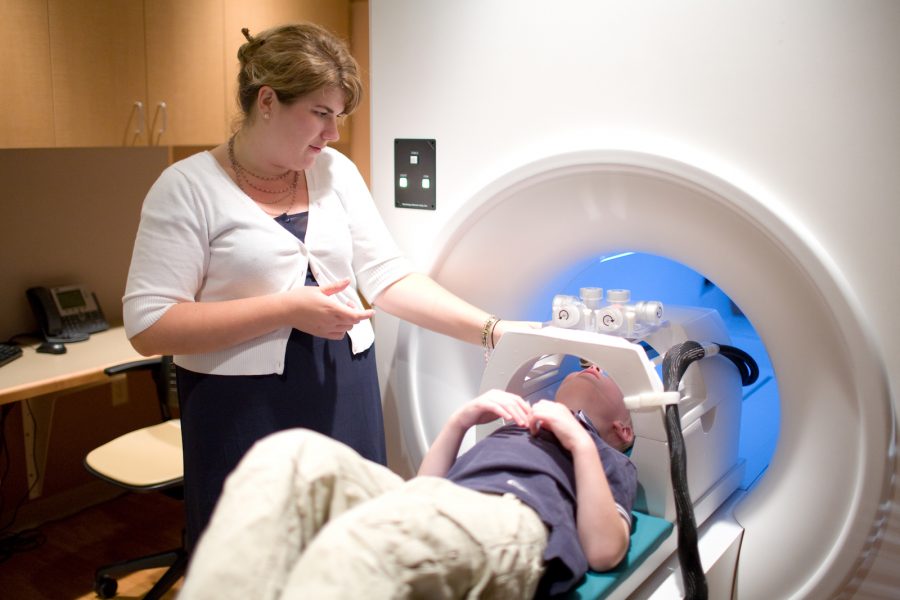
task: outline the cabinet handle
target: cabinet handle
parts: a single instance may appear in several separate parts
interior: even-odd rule
[[[161,137],[165,132],[167,128],[167,106],[166,102],[158,102],[158,109],[161,113],[161,123],[160,127],[157,131],[157,144]]]
[[[138,137],[142,135],[145,127],[145,114],[143,102],[137,100],[134,104],[135,111],[137,114],[137,126],[134,132],[135,137]]]

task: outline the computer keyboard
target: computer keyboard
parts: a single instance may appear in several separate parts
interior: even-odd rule
[[[23,353],[21,348],[17,345],[11,344],[0,343],[0,367],[11,361],[21,357]]]

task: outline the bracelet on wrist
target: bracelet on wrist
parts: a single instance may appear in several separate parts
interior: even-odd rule
[[[502,320],[498,318],[494,322],[491,328],[488,338],[491,349],[495,349],[496,345],[494,341],[494,332],[498,323]]]
[[[491,352],[493,348],[493,342],[492,337],[494,328],[499,320],[495,315],[489,315],[482,328],[481,333],[481,340],[485,358],[485,363],[489,360]]]

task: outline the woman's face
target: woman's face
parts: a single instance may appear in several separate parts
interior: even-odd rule
[[[317,157],[328,144],[339,139],[338,126],[345,107],[345,95],[339,88],[326,87],[302,97],[289,104],[283,104],[274,97],[274,93],[267,104],[263,104],[262,113],[269,111],[269,119],[261,119],[272,141],[271,160],[282,170],[303,170],[312,167]]]

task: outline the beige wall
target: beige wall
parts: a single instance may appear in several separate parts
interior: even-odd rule
[[[121,300],[142,202],[146,192],[167,164],[167,148],[54,148],[38,149],[0,150],[0,238],[3,242],[0,276],[3,292],[0,296],[0,340],[35,329],[36,325],[25,297],[26,287],[85,283],[95,292],[110,322],[121,322]]]

